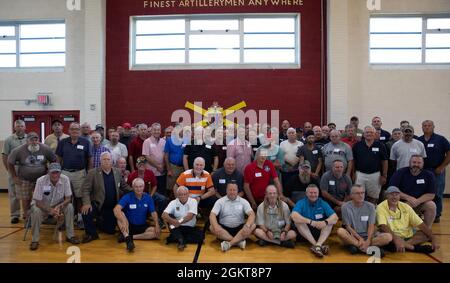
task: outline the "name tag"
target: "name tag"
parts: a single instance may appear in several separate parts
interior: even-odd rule
[[[77,145],[77,149],[84,150],[84,146],[82,145]]]
[[[365,222],[369,220],[369,216],[361,216],[361,221],[364,221]]]
[[[44,160],[44,156],[42,155],[37,155],[37,160],[42,161]]]
[[[154,144],[150,144],[150,148],[151,147],[153,148],[157,146]]]
[[[224,146],[223,145],[222,150],[227,150],[227,148],[228,147]]]
[[[434,147],[434,144],[429,144],[426,146],[430,148]]]
[[[136,209],[137,207],[137,205],[135,204],[130,204],[129,207],[131,209]]]
[[[374,147],[373,149],[372,147],[372,151],[375,152],[379,152],[379,148]]]
[[[256,153],[257,149],[258,148],[253,148],[253,152],[254,150]]]
[[[43,192],[46,193],[50,192],[51,190],[51,186],[43,186]]]
[[[411,148],[410,151],[412,153],[417,153],[417,149],[413,148]]]
[[[148,207],[148,206],[145,202],[144,207]]]
[[[219,179],[219,183],[221,184],[225,184],[226,182],[226,180],[224,179]]]
[[[255,177],[261,177],[262,175],[262,173],[258,172],[259,173],[255,173]]]
[[[416,182],[418,184],[425,184],[425,180],[423,179],[417,179]]]
[[[315,217],[316,221],[318,219],[322,219],[323,217],[323,215],[321,214],[316,214]]]
[[[333,152],[339,153],[340,151],[340,149],[334,149]]]
[[[318,150],[313,150],[312,153],[313,154],[315,155],[318,154]]]
[[[182,147],[185,148],[186,146],[186,144],[182,144]]]
[[[334,186],[335,185],[335,181],[331,180],[329,181],[329,185],[333,185]]]
[[[380,140],[386,140],[386,137],[382,136],[381,135]]]
[[[358,138],[359,137],[362,137],[362,133],[357,133]]]
[[[211,149],[211,145],[205,145],[206,148]]]

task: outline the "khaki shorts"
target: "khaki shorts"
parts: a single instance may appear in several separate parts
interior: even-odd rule
[[[37,182],[32,182],[24,180],[20,180],[18,184],[17,183],[15,189],[16,197],[17,199],[22,200],[31,200],[32,198],[36,183]]]
[[[82,196],[82,185],[86,176],[86,172],[83,168],[82,170],[71,172],[63,170],[60,172],[68,177],[69,177],[72,190],[75,198],[81,198]]]
[[[367,174],[357,171],[356,172],[356,180],[355,184],[359,184],[363,186],[365,188],[366,194],[369,197],[373,199],[378,199],[380,194],[381,188],[379,181],[380,176],[380,172],[373,173],[371,174]]]

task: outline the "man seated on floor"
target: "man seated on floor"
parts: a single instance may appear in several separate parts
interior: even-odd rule
[[[80,243],[79,239],[74,236],[74,209],[71,203],[72,192],[71,190],[69,178],[65,175],[61,175],[61,167],[59,163],[51,163],[48,168],[48,174],[45,175],[37,179],[30,211],[32,235],[32,241],[30,247],[31,250],[38,250],[40,234],[40,227],[43,219],[46,219],[51,216],[57,219],[64,219],[66,232],[66,241],[72,244],[78,244]]]
[[[133,239],[140,240],[159,238],[161,230],[159,225],[158,218],[155,208],[154,202],[152,198],[148,193],[144,192],[145,184],[144,180],[138,177],[134,179],[132,183],[133,191],[123,196],[113,210],[115,216],[120,230],[119,243],[126,241],[126,246],[128,251],[132,252],[135,247]],[[150,213],[156,226],[151,228],[147,223],[147,217]]]
[[[97,227],[104,232],[110,234],[115,233],[117,223],[113,210],[121,196],[121,194],[129,192],[132,190],[124,180],[119,169],[112,167],[112,158],[110,152],[103,152],[100,157],[100,167],[91,169],[88,173],[82,185],[82,199],[83,205],[81,209],[86,234],[82,241],[84,243],[90,242],[99,238],[97,231]],[[96,218],[96,223],[93,222]]]
[[[297,237],[295,231],[291,230],[290,210],[288,205],[280,199],[277,188],[270,184],[266,189],[266,192],[264,202],[259,205],[257,210],[256,223],[257,227],[254,233],[259,239],[258,244],[261,246],[271,243],[288,248],[294,248],[295,243],[291,241]]]
[[[306,190],[306,198],[303,199],[297,202],[291,214],[291,217],[301,237],[298,239],[301,241],[307,240],[312,245],[310,249],[317,257],[321,258],[329,252],[329,246],[324,244],[331,233],[334,225],[338,221],[338,217],[328,203],[319,197],[319,190],[316,185],[310,184]]]
[[[320,186],[321,192],[323,197],[337,214],[340,218],[341,214],[341,209],[342,205],[350,199],[350,192],[352,184],[351,178],[344,174],[344,163],[340,160],[335,160],[332,165],[332,169],[323,174],[320,182]]]
[[[183,251],[187,243],[203,243],[203,232],[196,228],[196,219],[198,202],[194,199],[189,197],[189,190],[183,186],[178,187],[175,195],[176,199],[171,201],[162,214],[162,219],[168,223],[170,230],[170,234],[167,240],[167,244],[173,242],[178,243],[178,250]]]
[[[397,187],[391,186],[386,191],[386,195],[387,199],[378,205],[376,210],[377,216],[377,223],[381,231],[391,234],[393,238],[392,242],[385,248],[388,250],[394,252],[404,252],[407,250],[422,253],[431,253],[439,248],[436,239],[431,230],[409,205],[400,201],[401,191]],[[423,244],[426,242],[431,242],[431,245]]]
[[[355,254],[359,252],[366,254],[368,246],[374,246],[381,247],[389,244],[392,240],[392,236],[388,233],[378,233],[376,227],[376,213],[375,206],[371,203],[365,200],[365,188],[358,184],[354,184],[351,189],[351,201],[345,203],[342,207],[342,228],[337,229],[337,234],[340,239],[347,248],[351,254]]]
[[[306,189],[310,184],[314,184],[318,187],[320,179],[318,179],[312,175],[310,161],[304,160],[299,166],[299,171],[297,175],[292,176],[284,182],[284,191],[287,196],[295,203],[304,198],[306,193]]]
[[[223,240],[221,243],[221,250],[224,252],[228,250],[233,246],[237,245],[243,250],[245,249],[246,243],[245,239],[249,237],[255,228],[255,214],[248,201],[242,198],[238,194],[238,185],[234,182],[229,182],[227,186],[227,195],[217,200],[210,214],[210,231],[219,239]],[[245,221],[245,215],[249,216]]]

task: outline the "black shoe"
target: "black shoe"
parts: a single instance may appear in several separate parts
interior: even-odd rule
[[[66,241],[72,244],[80,244],[80,240],[76,237],[67,238],[66,236]]]
[[[83,243],[88,243],[94,240],[100,239],[99,238],[98,234],[92,235],[87,234],[83,237],[82,242]]]
[[[165,222],[160,219],[158,219],[158,222],[161,230],[164,230],[166,227]]]
[[[127,249],[129,252],[133,252],[135,247],[132,236],[128,235],[125,239]]]
[[[428,254],[433,253],[434,251],[433,247],[430,245],[426,244],[424,245],[415,245],[414,248],[414,252]]]
[[[180,241],[177,246],[177,248],[179,251],[183,251],[186,247],[186,244],[184,242]]]
[[[257,241],[257,242],[259,246],[264,246],[268,245],[268,242],[264,240],[260,239]]]
[[[294,249],[293,248],[295,247],[295,243],[293,241],[289,240],[285,241],[281,241],[280,245],[283,247],[288,248]]]
[[[32,242],[30,245],[30,250],[37,250],[39,246],[39,243],[37,242]]]
[[[385,252],[383,248],[379,248],[380,250],[380,258],[384,258],[385,256]]]
[[[347,245],[346,248],[350,253],[351,254],[353,255],[358,253],[360,251],[356,246],[352,245]]]
[[[436,217],[434,221],[434,223],[440,223],[440,217]]]
[[[19,223],[19,218],[18,217],[14,217],[12,218],[11,219],[11,224],[15,224]]]
[[[122,233],[119,233],[119,236],[117,241],[119,242],[117,243],[121,243],[125,242],[125,238]]]

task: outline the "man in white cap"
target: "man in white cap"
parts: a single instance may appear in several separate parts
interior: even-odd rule
[[[80,240],[74,235],[73,218],[74,220],[74,209],[71,203],[72,192],[70,185],[70,181],[68,177],[61,174],[61,167],[59,163],[50,163],[47,174],[37,179],[32,202],[31,211],[32,241],[30,247],[31,250],[36,250],[39,245],[40,227],[43,219],[51,216],[57,219],[62,218],[64,219],[66,232],[66,241],[75,244],[79,244]]]
[[[439,248],[436,239],[431,230],[409,205],[400,201],[400,197],[401,193],[400,189],[394,186],[390,186],[386,191],[387,199],[378,205],[376,210],[377,218],[377,223],[381,231],[390,234],[393,238],[392,242],[386,247],[387,250],[395,252],[405,252],[405,250],[422,253],[431,253]],[[423,243],[431,242],[431,245]]]

